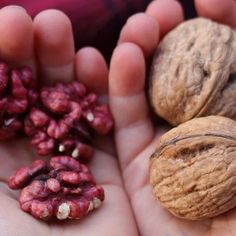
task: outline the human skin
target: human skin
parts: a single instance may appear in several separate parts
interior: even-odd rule
[[[109,78],[109,100],[112,112],[114,116],[116,126],[115,133],[115,141],[120,164],[126,190],[132,207],[139,231],[141,236],[167,235],[170,236],[178,236],[182,235],[194,236],[225,235],[227,236],[236,234],[236,210],[232,210],[215,218],[203,221],[190,221],[178,219],[172,215],[165,209],[161,207],[157,200],[154,199],[149,182],[148,170],[149,166],[149,157],[155,149],[156,140],[171,127],[161,125],[158,121],[154,123],[149,114],[149,109],[144,90],[145,79],[147,79],[147,71],[150,60],[161,37],[174,26],[184,20],[183,19],[182,9],[176,1],[170,0],[159,0],[151,3],[145,13],[135,15],[129,18],[121,32],[118,46],[115,49],[111,60]],[[195,3],[199,15],[227,24],[234,28],[236,27],[236,2],[233,0],[222,1],[218,0],[196,0]],[[156,34],[158,26],[159,28],[159,35]],[[133,27],[138,24],[140,27]],[[125,117],[122,112],[125,110]]]
[[[25,139],[0,144],[0,158],[1,162],[0,171],[0,197],[1,201],[0,216],[0,224],[1,234],[5,236],[18,235],[49,235],[97,235],[116,235],[144,236],[161,235],[227,235],[232,235],[236,233],[234,218],[235,210],[213,220],[202,222],[190,222],[176,219],[165,210],[153,199],[148,178],[148,166],[149,156],[155,148],[155,140],[169,127],[160,127],[155,123],[155,128],[148,115],[148,109],[144,92],[145,68],[161,37],[177,24],[183,20],[182,10],[177,2],[173,0],[158,0],[151,3],[145,13],[135,15],[131,17],[123,28],[118,45],[113,54],[109,76],[109,94],[110,104],[116,123],[115,134],[116,156],[111,144],[105,139],[99,141],[95,156],[90,166],[95,180],[105,188],[106,199],[103,206],[83,220],[70,222],[47,224],[36,220],[20,210],[17,200],[18,193],[11,192],[6,185],[7,178],[17,169],[23,165],[28,165],[38,158],[33,149]],[[108,70],[103,57],[93,48],[84,48],[75,54],[70,22],[64,14],[54,10],[48,10],[41,13],[32,21],[23,9],[12,7],[8,7],[0,10],[0,54],[2,59],[14,64],[18,62],[22,65],[32,66],[36,77],[42,84],[47,84],[57,80],[78,79],[101,95],[102,99],[106,98],[108,87]],[[220,21],[224,18],[232,26],[236,25],[236,5],[234,1],[198,0],[196,3],[199,14]],[[211,10],[217,1],[219,7],[217,15]],[[139,21],[140,28],[132,27]],[[229,21],[225,15],[231,16]],[[126,116],[119,116],[125,112]]]
[[[122,180],[114,150],[109,142],[105,139],[100,138],[98,143],[95,139],[96,145],[96,150],[94,158],[89,166],[93,174],[95,181],[104,188],[106,197],[104,204],[96,211],[81,221],[78,220],[58,223],[54,222],[50,224],[35,219],[31,216],[20,210],[18,199],[19,193],[9,189],[6,184],[9,177],[21,166],[30,165],[34,160],[39,158],[27,139],[18,139],[0,144],[0,159],[1,163],[0,168],[0,200],[2,206],[0,210],[0,225],[1,235],[7,236],[18,235],[22,236],[29,235],[71,235],[69,236],[78,235],[137,235],[137,229],[130,205],[122,183]],[[0,51],[1,59],[7,61],[12,65],[27,65],[32,67],[37,81],[43,84],[49,84],[55,81],[73,80],[78,78],[97,93],[104,99],[107,95],[108,83],[108,70],[105,61],[101,55],[97,50],[90,48],[83,48],[76,54],[74,50],[71,24],[68,18],[61,12],[54,10],[49,10],[42,12],[32,21],[24,9],[17,7],[7,7],[0,10]]]

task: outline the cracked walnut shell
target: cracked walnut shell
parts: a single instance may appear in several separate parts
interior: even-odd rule
[[[150,99],[155,112],[171,124],[176,125],[196,117],[215,115],[226,116],[236,120],[236,32],[226,25],[220,24],[204,18],[195,18],[179,25],[165,36],[155,53],[150,73]]]
[[[157,146],[156,150],[151,157],[150,162],[150,181],[153,188],[154,195],[160,202],[165,207],[173,214],[178,217],[188,219],[197,220],[214,217],[231,209],[236,206],[236,122],[228,118],[219,116],[208,116],[210,117],[196,118],[186,122],[171,130],[162,136]]]

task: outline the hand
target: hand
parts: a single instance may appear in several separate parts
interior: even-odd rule
[[[222,235],[236,235],[236,210],[232,210],[222,215],[209,220],[201,221],[190,221],[178,219],[170,214],[170,213],[159,205],[158,201],[154,200],[149,183],[148,169],[149,165],[149,158],[154,149],[158,138],[170,128],[159,124],[155,124],[151,122],[147,101],[144,90],[147,74],[146,69],[161,37],[179,23],[183,20],[183,12],[179,2],[172,0],[158,0],[152,2],[148,7],[145,13],[136,14],[130,17],[121,32],[119,41],[111,59],[109,79],[109,98],[111,109],[116,123],[115,138],[116,145],[126,190],[130,199],[140,234],[141,236],[168,235],[178,236],[183,235],[193,236]],[[219,0],[196,0],[195,2],[198,14],[228,24],[233,27],[236,27],[236,2],[232,0],[223,1]]]
[[[74,48],[71,25],[69,19],[61,12],[54,10],[48,10],[38,14],[33,22],[24,9],[12,6],[0,9],[0,51],[1,59],[8,62],[13,65],[28,65],[32,67],[35,74],[35,78],[42,84],[51,83],[55,81],[65,81],[72,80],[77,78],[102,96],[107,96],[108,82],[108,68],[102,56],[95,49],[89,48],[83,48],[76,55]],[[0,225],[1,235],[8,236],[17,235],[21,236],[32,235],[66,235],[70,236],[77,235],[113,235],[117,236],[130,235],[137,235],[136,227],[128,200],[122,184],[122,180],[117,161],[114,156],[114,149],[105,147],[112,145],[106,140],[102,138],[99,145],[101,148],[97,149],[94,159],[90,166],[95,180],[104,187],[105,191],[106,199],[102,207],[89,215],[86,219],[48,224],[35,219],[28,214],[21,211],[17,200],[19,194],[9,189],[6,184],[8,177],[14,173],[20,167],[24,165],[29,165],[36,159],[46,157],[38,157],[27,139],[21,139],[6,142],[0,144],[0,159],[1,163],[0,168],[0,199],[1,203],[0,212]]]

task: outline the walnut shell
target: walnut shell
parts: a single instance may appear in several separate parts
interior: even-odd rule
[[[186,122],[171,130],[161,137],[156,150],[151,157],[150,162],[150,181],[153,188],[154,195],[160,202],[166,208],[177,217],[194,220],[214,217],[236,206],[236,122],[228,118],[217,116],[208,116],[210,117],[196,118]]]
[[[150,98],[152,106],[157,114],[168,121],[171,125],[176,125],[196,117],[212,115],[217,115],[226,116],[236,120],[236,33],[230,27],[202,18],[197,18],[182,23],[166,35],[158,47],[153,60],[150,73]]]

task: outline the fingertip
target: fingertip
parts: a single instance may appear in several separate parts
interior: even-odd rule
[[[111,60],[109,78],[110,92],[112,95],[123,96],[127,96],[131,95],[136,94],[143,90],[145,82],[145,62],[143,53],[140,47],[133,43],[124,43],[117,46],[113,53]]]
[[[71,61],[74,50],[73,40],[72,33],[72,26],[70,21],[68,17],[62,12],[58,10],[51,9],[43,11],[37,15],[34,19],[34,27],[37,46],[37,51],[39,55],[43,60],[40,61],[43,63],[52,66],[59,66]],[[53,59],[51,58],[54,53]]]
[[[59,10],[53,9],[47,9],[37,14],[34,18],[34,25],[38,26],[40,27],[39,30],[46,30],[43,32],[47,32],[47,28],[53,29],[51,28],[53,27],[59,33],[64,35],[69,32],[68,31],[72,29],[72,26],[69,18],[66,14]],[[57,40],[55,39],[57,38],[52,36],[54,35],[47,35],[51,37],[49,39]],[[36,33],[38,29],[37,29],[36,27]]]
[[[38,24],[41,26],[42,22],[41,24],[42,21],[46,23],[49,23],[44,25],[46,27],[56,26],[57,30],[60,30],[60,25],[63,26],[66,24],[67,24],[67,26],[71,27],[71,23],[69,17],[63,12],[59,10],[55,9],[49,9],[39,12],[34,18],[34,24]],[[55,22],[53,21],[57,21],[57,25],[54,25]],[[64,27],[63,28],[64,30]]]
[[[33,31],[32,20],[30,16],[29,16],[24,8],[17,6],[8,6],[0,9],[0,33],[1,37],[0,44],[0,51],[1,57],[12,62],[13,61],[26,61],[32,58],[33,54]]]
[[[129,42],[137,44],[141,49],[142,47],[143,52],[146,57],[152,54],[158,43],[159,39],[159,26],[157,20],[151,16],[148,15],[144,13],[137,13],[129,18],[127,21],[120,34],[119,43]]]
[[[109,102],[115,123],[115,138],[117,142],[117,151],[119,154],[121,168],[125,168],[130,162],[140,151],[144,149],[147,144],[153,136],[153,128],[148,115],[148,108],[145,93],[145,59],[141,48],[136,44],[128,42],[130,43],[123,43],[117,46],[113,53],[110,64],[109,83]],[[132,142],[132,137],[140,137],[142,138],[137,138],[135,142]],[[142,133],[142,136],[136,136]],[[129,148],[123,148],[128,146]]]
[[[236,2],[233,0],[224,1],[220,0],[195,0],[195,4],[197,11],[199,15],[223,23],[227,24],[233,27],[236,27]]]
[[[199,14],[202,16],[207,17],[211,16],[211,18],[215,19],[224,17],[225,14],[228,10],[230,6],[231,5],[232,5],[231,1],[225,1],[222,5],[222,1],[214,0],[195,0],[195,5]],[[218,7],[219,6],[221,7]]]
[[[150,3],[147,8],[146,11],[147,14],[153,17],[158,21],[160,28],[160,35],[162,36],[168,32],[178,24],[184,20],[184,14],[183,9],[181,5],[178,1],[174,0],[155,0]]]
[[[37,57],[40,66],[41,76],[46,84],[55,81],[71,81],[74,76],[74,58],[75,54],[72,27],[70,20],[64,13],[58,10],[50,9],[40,12],[34,19],[33,23],[34,27],[35,41],[35,45]]]
[[[105,60],[101,53],[96,49],[91,47],[86,47],[79,50],[76,55],[75,66],[75,71],[77,79],[87,85],[90,90],[94,91],[99,94],[107,94],[108,88],[108,68]]]

